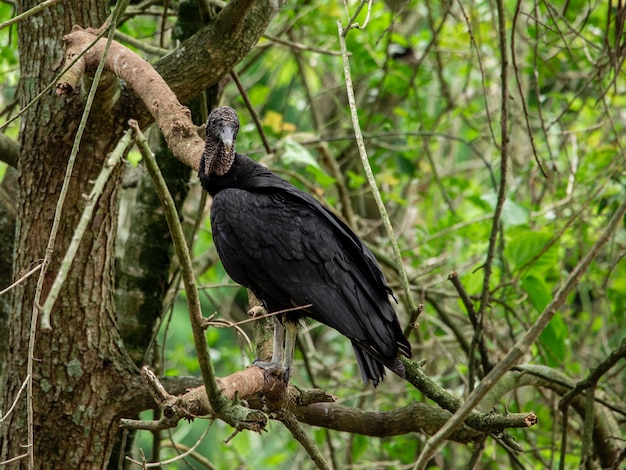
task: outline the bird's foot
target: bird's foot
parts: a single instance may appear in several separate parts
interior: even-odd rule
[[[253,361],[252,365],[260,368],[264,370],[264,374],[265,380],[268,380],[270,376],[274,375],[283,379],[286,385],[288,383],[291,373],[291,368],[284,368],[283,365],[277,362],[272,362],[262,361],[257,359]]]

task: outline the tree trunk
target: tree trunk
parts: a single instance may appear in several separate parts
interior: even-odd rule
[[[133,366],[123,351],[115,325],[114,302],[114,248],[117,212],[117,189],[121,166],[114,173],[101,197],[52,313],[52,332],[36,331],[33,366],[34,468],[105,468],[118,427],[117,420],[125,408],[124,397],[135,384]],[[65,171],[83,106],[83,95],[65,100],[47,92],[23,117],[20,139],[21,151],[19,163],[16,246],[14,278],[31,269],[44,258]],[[109,11],[109,1],[72,1],[68,0],[47,9],[19,24],[18,30],[21,61],[21,105],[28,104],[59,71],[63,56],[62,38],[75,23],[97,27],[103,23]],[[98,112],[97,102],[80,146],[63,210],[50,266],[45,277],[42,300],[46,297],[71,238],[92,185],[115,141],[120,125],[107,113]],[[33,303],[37,281],[37,274],[13,290],[0,410],[8,410],[26,379]],[[0,461],[19,456],[27,452],[28,436],[27,401],[25,390],[0,430]],[[20,13],[36,5],[38,0],[19,1]],[[30,458],[24,458],[7,468],[27,468]]]
[[[50,332],[31,327],[37,286],[38,272],[13,289],[0,306],[0,331],[3,335],[0,350],[0,410],[5,413],[16,404],[0,426],[0,463],[10,459],[17,459],[3,468],[106,468],[117,431],[120,416],[132,416],[149,405],[136,399],[144,392],[136,367],[125,350],[116,323],[115,300],[115,245],[122,164],[114,171],[101,196],[52,312]],[[46,251],[65,174],[89,85],[67,99],[48,91],[22,115],[15,215],[15,236],[2,249],[14,246],[13,281],[38,265],[48,255],[51,261],[45,275],[39,304],[43,304],[51,287],[93,184],[108,154],[122,134],[128,118],[146,116],[145,106],[127,90],[118,90],[119,82],[110,75],[101,81],[76,159],[51,254]],[[20,97],[22,107],[28,104],[60,73],[64,55],[63,35],[68,34],[73,25],[100,27],[109,14],[110,2],[102,0],[63,0],[18,23],[21,74]],[[188,100],[220,78],[252,48],[283,2],[242,0],[219,16],[223,21],[189,41],[190,49],[203,63],[183,57],[176,59],[203,72],[202,81],[190,74],[177,83],[184,99]],[[40,4],[36,0],[19,0],[18,14]],[[162,59],[161,67],[179,77],[170,59]],[[31,356],[32,373],[29,377],[29,343],[35,344]],[[32,376],[32,388],[21,389]],[[10,227],[4,220],[0,213],[0,227]],[[32,401],[32,419],[27,412]]]

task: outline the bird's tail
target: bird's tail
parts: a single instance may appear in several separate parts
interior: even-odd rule
[[[366,350],[356,343],[352,342],[355,354],[361,373],[362,379],[365,384],[370,380],[371,380],[375,388],[381,380],[382,381],[385,376],[385,367],[388,368],[399,376],[405,379],[405,368],[404,366],[398,357],[388,358],[383,358],[385,359],[375,357]]]

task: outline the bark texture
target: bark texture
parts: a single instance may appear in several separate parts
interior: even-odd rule
[[[117,211],[118,169],[104,191],[52,314],[52,332],[37,331],[34,353],[33,383],[34,439],[34,460],[36,468],[103,468],[117,432],[117,420],[128,405],[124,400],[135,383],[133,366],[122,351],[113,309],[114,245]],[[25,272],[44,257],[66,166],[83,106],[81,95],[64,100],[48,94],[35,104],[22,119],[18,183],[16,247],[14,273]],[[18,30],[21,61],[21,105],[29,103],[56,74],[63,59],[62,38],[74,23],[98,26],[105,20],[109,10],[108,2],[67,0],[19,23]],[[120,119],[109,114],[96,112],[100,103],[96,103],[77,158],[63,212],[50,267],[45,279],[42,301],[50,287],[84,205],[83,201],[122,128]],[[3,387],[0,408],[7,411],[27,375],[29,335],[37,275],[12,291],[6,359],[2,380]],[[26,401],[23,393],[17,406],[0,428],[0,461],[24,454],[28,440]],[[19,12],[33,7],[40,2],[30,0],[19,2]],[[4,468],[26,468],[30,459],[26,458]]]
[[[100,199],[51,316],[52,332],[37,331],[33,357],[34,468],[106,468],[121,416],[133,416],[144,405],[135,399],[142,393],[138,371],[126,353],[115,320],[115,243],[122,169],[117,167]],[[84,105],[86,86],[80,78],[73,84],[80,92],[68,97],[46,94],[22,117],[16,198],[13,278],[29,270],[44,258],[65,171]],[[146,110],[161,98],[152,90],[143,104],[128,88],[120,90],[112,73],[101,83],[74,167],[41,299],[45,300],[84,206],[84,201],[109,152],[122,134],[128,118],[146,116]],[[176,90],[184,102],[218,80],[253,47],[282,2],[231,1],[219,29],[209,29],[164,61],[165,80],[174,80]],[[63,0],[18,24],[21,75],[20,98],[24,107],[62,70],[65,48],[62,39],[72,31],[73,25],[97,28],[103,24],[110,10],[110,2],[102,0]],[[0,317],[0,326],[7,335],[0,352],[3,365],[0,381],[0,409],[7,411],[15,400],[17,405],[0,427],[0,462],[24,455],[29,438],[26,392],[18,392],[28,376],[29,344],[37,275],[12,290],[8,314]],[[33,0],[19,0],[18,14],[40,3]],[[3,468],[28,468],[29,458],[21,458]]]

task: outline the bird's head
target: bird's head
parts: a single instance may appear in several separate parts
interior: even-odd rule
[[[231,167],[235,158],[235,144],[239,128],[239,121],[236,113],[231,107],[220,107],[213,110],[209,115],[206,126],[205,149],[203,154],[204,164],[204,171],[207,176],[213,174],[220,176],[224,175]]]

